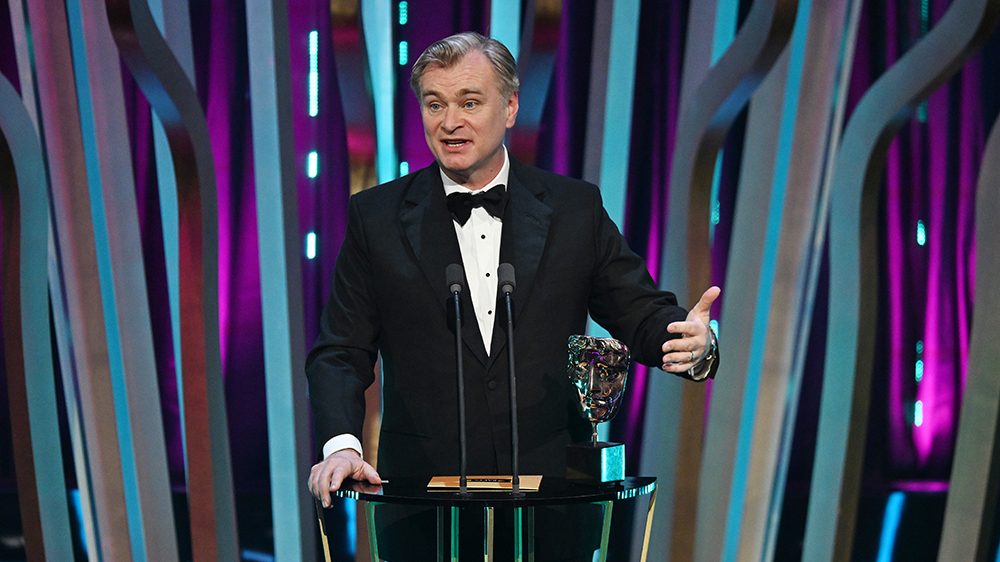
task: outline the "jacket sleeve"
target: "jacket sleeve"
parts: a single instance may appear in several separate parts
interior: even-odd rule
[[[320,319],[319,335],[306,361],[306,371],[317,446],[321,446],[331,437],[345,433],[361,438],[365,412],[365,390],[374,382],[374,367],[377,356],[380,323],[373,292],[372,272],[361,213],[357,197],[352,197],[349,207],[347,232],[336,263],[331,293]]]
[[[676,296],[672,292],[659,290],[652,278],[643,259],[629,248],[626,241],[603,207],[599,193],[596,189],[594,208],[594,243],[596,250],[589,307],[591,317],[616,338],[622,340],[629,346],[632,360],[655,368],[662,364],[662,343],[679,335],[667,332],[666,328],[672,322],[685,320],[687,312],[677,304]]]

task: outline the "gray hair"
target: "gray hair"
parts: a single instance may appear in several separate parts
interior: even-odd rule
[[[411,87],[418,99],[421,97],[420,80],[429,66],[434,65],[447,69],[459,63],[465,55],[473,51],[479,51],[485,56],[492,66],[497,79],[497,86],[503,98],[508,99],[519,90],[519,82],[515,60],[507,48],[501,42],[474,32],[464,32],[446,38],[436,42],[426,49],[415,62],[412,68],[410,82]]]

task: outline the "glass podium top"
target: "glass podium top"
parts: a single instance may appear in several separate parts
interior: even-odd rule
[[[487,490],[471,490],[462,496],[457,489],[428,488],[429,478],[393,478],[380,486],[358,481],[345,481],[335,495],[356,500],[396,504],[466,507],[506,506],[519,507],[601,502],[628,499],[648,494],[655,490],[655,477],[627,477],[621,482],[603,485],[574,483],[564,478],[547,476],[542,479],[538,491],[522,491],[518,496],[509,491]]]

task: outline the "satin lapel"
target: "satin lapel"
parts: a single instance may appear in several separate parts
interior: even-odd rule
[[[437,300],[443,306],[451,325],[454,314],[451,295],[446,284],[446,267],[452,263],[462,264],[461,253],[455,232],[452,218],[447,208],[443,187],[437,167],[433,165],[422,172],[410,186],[405,199],[405,207],[400,214],[400,222],[410,247]],[[468,291],[461,292],[463,321],[462,333],[464,343],[485,366],[487,357]]]
[[[551,208],[541,201],[544,191],[541,186],[531,181],[530,176],[523,178],[517,176],[515,166],[512,162],[508,185],[510,196],[504,222],[500,258],[501,263],[510,263],[515,269],[515,289],[511,294],[516,333],[516,321],[529,297],[532,289],[546,243],[552,212]],[[506,323],[505,319],[494,328],[492,350],[494,359],[506,346]],[[504,319],[502,315],[497,320]]]

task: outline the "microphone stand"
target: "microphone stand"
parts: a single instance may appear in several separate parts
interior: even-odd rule
[[[467,495],[467,456],[466,423],[464,389],[464,384],[461,315],[459,292],[453,291],[456,323],[456,350],[459,400],[458,398],[460,434],[460,495]]]
[[[468,495],[467,486],[467,451],[463,361],[461,312],[460,305],[460,292],[462,288],[462,280],[463,274],[461,266],[452,263],[447,270],[447,275],[450,289],[453,295],[455,318],[455,343],[458,387],[458,400],[460,435],[460,488],[459,493],[463,496]]]
[[[518,496],[523,495],[519,488],[519,470],[518,466],[519,446],[519,434],[517,420],[516,384],[514,358],[514,346],[511,293],[514,288],[514,272],[511,264],[503,263],[498,270],[501,291],[504,292],[507,317],[507,340],[509,375],[512,449],[512,494]]]

